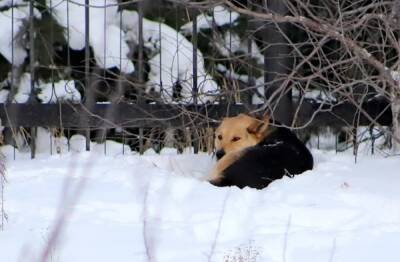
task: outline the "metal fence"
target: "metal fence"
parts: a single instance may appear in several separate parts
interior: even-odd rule
[[[189,130],[191,144],[196,152],[203,149],[199,144],[203,138],[198,129],[214,127],[222,117],[243,112],[267,111],[286,125],[299,129],[327,126],[337,127],[379,124],[390,125],[391,115],[388,103],[373,101],[357,104],[345,102],[335,103],[309,98],[295,100],[291,90],[286,91],[275,103],[272,110],[273,84],[271,79],[283,69],[282,62],[290,67],[294,63],[287,59],[276,58],[274,52],[284,55],[290,52],[284,46],[271,51],[262,44],[257,43],[255,27],[251,18],[241,15],[238,19],[232,10],[226,7],[207,6],[186,1],[76,1],[70,0],[32,1],[11,1],[10,6],[1,8],[2,12],[10,17],[10,30],[10,40],[9,75],[5,81],[9,88],[8,98],[0,106],[0,117],[3,125],[10,130],[11,141],[20,126],[29,131],[32,158],[35,156],[35,131],[38,126],[62,129],[65,135],[76,132],[86,134],[86,149],[90,151],[90,139],[104,140],[111,130],[119,130],[115,138],[124,143],[130,139],[137,143],[139,151],[143,153],[146,134],[149,128],[162,132],[168,129]],[[71,101],[57,95],[57,83],[65,79],[64,94],[68,92],[68,83],[73,82],[81,97],[80,101]],[[247,43],[239,42],[243,47],[237,53],[234,46],[238,44],[236,36],[229,30],[239,19],[245,19],[247,27],[242,31]],[[21,94],[21,79],[24,73],[30,73],[28,89],[24,94],[28,98],[22,103],[15,98]],[[45,78],[51,90],[46,102],[40,101],[37,91]],[[199,52],[207,40],[224,43],[223,49],[217,50],[213,46],[200,57]],[[266,36],[263,40],[272,45],[284,42],[282,37]],[[137,22],[124,25],[124,15],[137,15]],[[207,81],[215,81],[218,88],[214,90],[205,90]],[[176,45],[166,49],[166,37],[173,37]],[[158,68],[157,76],[159,80],[151,82],[152,67]],[[83,25],[84,32],[75,32],[76,20]],[[129,43],[128,31],[136,36],[135,43]],[[254,51],[258,46],[262,57],[254,58]],[[19,58],[21,49],[27,53],[22,63]],[[192,50],[185,50],[184,40],[190,42]],[[262,83],[256,81],[256,72],[261,72]],[[155,38],[158,32],[159,38],[153,42],[146,38],[150,35]],[[187,73],[181,79],[180,72],[184,65]],[[81,49],[74,47],[80,40],[84,41]],[[234,72],[246,71],[246,79]],[[225,15],[216,17],[216,10],[221,10]],[[190,69],[179,61],[190,61]],[[226,50],[223,58],[214,54]],[[253,102],[255,95],[260,98],[262,102]],[[167,56],[161,52],[174,52],[173,56]],[[190,33],[183,36],[182,27]],[[184,60],[178,57],[192,55]],[[173,64],[167,68],[162,68],[168,63]],[[135,70],[128,70],[129,66],[134,66]],[[154,20],[145,20],[148,15]],[[222,29],[230,33],[221,34]],[[261,88],[265,94],[257,93]],[[270,30],[267,23],[264,30]],[[292,120],[296,111],[296,121]],[[171,57],[178,62],[169,61]],[[116,19],[112,23],[107,19]],[[83,33],[83,37],[75,36]]]

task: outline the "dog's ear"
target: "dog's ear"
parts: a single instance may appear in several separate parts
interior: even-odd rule
[[[266,113],[262,118],[263,119],[254,119],[254,120],[247,128],[247,132],[254,135],[259,138],[262,138],[267,131],[269,126],[269,117]]]

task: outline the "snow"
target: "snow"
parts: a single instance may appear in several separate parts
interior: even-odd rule
[[[225,77],[229,79],[233,79],[244,82],[244,83],[248,83],[249,79],[248,75],[244,74],[239,74],[230,69],[228,69],[225,65],[221,64],[217,64],[216,69],[219,72],[223,74],[224,74]]]
[[[42,145],[49,144],[49,133],[42,128],[39,132],[40,143],[38,157],[31,161],[29,153],[17,153],[14,161],[12,146],[3,146],[2,151],[7,157],[7,183],[5,187],[5,208],[8,218],[4,231],[0,231],[0,255],[8,261],[37,261],[47,242],[59,216],[65,211],[70,211],[56,246],[51,248],[51,261],[148,261],[147,254],[151,257],[151,261],[224,261],[233,261],[241,255],[255,258],[247,261],[281,261],[310,262],[331,261],[354,262],[397,261],[400,238],[400,177],[397,172],[400,161],[398,156],[385,158],[379,155],[361,155],[355,165],[353,156],[347,152],[336,154],[331,151],[312,150],[316,162],[315,169],[293,178],[286,177],[275,181],[263,190],[230,188],[217,188],[202,180],[213,164],[213,158],[206,154],[189,154],[177,155],[172,148],[159,155],[150,153],[141,156],[127,149],[122,155],[122,145],[108,140],[106,145],[92,143],[92,152],[84,152],[84,137],[77,135],[71,139],[69,153],[66,139],[58,138],[52,154]],[[69,202],[74,197],[78,197],[76,202]],[[83,180],[81,195],[79,189]]]
[[[14,6],[24,4],[25,4],[27,3],[22,0],[1,0],[0,3],[0,8],[9,7],[13,5]]]
[[[265,89],[264,76],[262,76],[260,77],[255,79],[254,93],[252,97],[252,104],[258,104],[260,105],[265,103]]]
[[[7,59],[9,63],[13,63],[16,67],[22,64],[27,55],[27,52],[25,48],[21,43],[19,33],[24,26],[24,22],[29,19],[29,8],[26,4],[25,6],[21,6],[7,9],[7,10],[0,12],[0,36],[1,34],[0,43],[0,53]],[[34,7],[34,15],[37,19],[41,17],[40,12]],[[3,3],[0,3],[0,7],[3,6],[8,6],[11,4],[9,0]],[[14,54],[12,54],[12,49],[14,49]],[[12,24],[15,26],[12,29]],[[15,1],[16,4],[20,2]],[[14,42],[12,41],[14,38]]]
[[[234,32],[228,30],[223,35],[222,39],[216,39],[215,46],[221,55],[229,57],[233,54],[237,53],[248,54],[248,44],[249,38],[242,38]],[[251,57],[255,59],[257,63],[262,64],[264,61],[264,57],[254,40],[250,38],[251,44]]]
[[[210,16],[203,13],[199,15],[196,17],[197,21],[197,28],[200,29],[208,29],[212,28],[213,18],[214,20],[215,26],[220,27],[228,24],[232,24],[239,18],[239,14],[238,13],[234,11],[230,11],[223,6],[219,5],[219,6],[214,7],[212,11],[214,16]],[[192,34],[193,22],[189,22],[181,26],[181,30],[185,35]]]
[[[192,102],[193,72],[193,45],[180,33],[168,25],[143,18],[143,32],[144,46],[152,50],[154,54],[149,61],[150,68],[148,86],[148,90],[153,89],[161,94],[162,99],[167,102],[173,101],[173,87],[178,82],[182,87],[182,102]],[[218,90],[218,86],[211,76],[206,73],[204,66],[204,61],[202,53],[198,49],[197,56],[197,67],[199,98],[200,103],[212,102],[214,100]],[[122,26],[127,36],[127,40],[138,44],[139,33],[138,35],[138,14],[134,11],[123,10],[122,15]],[[161,28],[161,37],[160,34],[160,26]],[[160,66],[160,58],[161,60],[161,69]]]
[[[318,90],[314,89],[316,90],[306,90],[303,95],[304,98],[311,99],[322,102],[330,103],[334,103],[338,101],[337,100],[332,94],[325,90]],[[298,89],[294,88],[292,89],[293,97],[298,98],[300,98],[300,92]]]
[[[12,102],[21,103],[25,103],[28,101],[31,91],[31,74],[29,73],[24,73],[20,76],[18,90],[14,97],[14,101]]]
[[[391,73],[391,78],[392,76],[393,80],[398,81],[400,81],[400,71],[393,71],[393,70],[389,73]]]
[[[5,103],[7,100],[9,94],[9,90],[3,89],[1,89],[0,92],[0,103]]]
[[[41,83],[39,87],[40,91],[39,90],[38,97],[42,103],[53,103],[64,100],[69,100],[73,102],[81,102],[81,95],[75,87],[75,82],[72,80],[69,81],[65,80],[61,80],[53,83]]]
[[[58,101],[67,100],[74,102],[81,102],[81,95],[75,86],[75,82],[71,80],[60,80],[60,81],[52,83],[51,82],[47,83],[40,81],[39,84],[35,83],[34,89],[42,103],[54,103]],[[31,91],[31,73],[23,73],[19,80],[17,93],[15,94],[13,102],[18,103],[25,103],[28,101]],[[9,91],[4,89],[0,91],[0,101],[4,102],[8,99]]]
[[[101,5],[91,6],[89,9],[89,42],[93,50],[97,65],[103,68],[108,68],[117,67],[124,73],[131,73],[135,70],[132,62],[128,57],[130,51],[128,45],[124,40],[125,36],[124,32],[116,24],[118,7],[116,0],[109,0],[104,8],[105,2],[98,3]],[[52,13],[54,17],[60,25],[66,28],[65,33],[65,37],[67,40],[69,35],[69,45],[72,49],[79,50],[83,49],[85,46],[85,0],[68,1],[60,0],[46,0],[47,6],[52,8]],[[66,11],[68,7],[69,12]]]

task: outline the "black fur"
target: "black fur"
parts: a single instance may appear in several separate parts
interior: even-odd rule
[[[245,149],[244,153],[241,157],[222,172],[222,179],[217,182],[211,182],[217,186],[237,186],[241,188],[248,186],[254,188],[261,189],[267,186],[269,183],[286,175],[292,176],[313,168],[313,158],[311,153],[301,141],[289,129],[282,127],[276,127],[264,140],[255,146]]]

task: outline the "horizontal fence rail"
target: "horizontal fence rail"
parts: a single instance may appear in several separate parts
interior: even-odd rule
[[[3,126],[12,127],[33,127],[40,126],[73,128],[71,127],[88,128],[117,128],[140,127],[194,127],[215,126],[223,117],[236,115],[240,113],[259,111],[264,110],[256,105],[227,104],[199,105],[155,104],[130,104],[126,103],[112,104],[96,104],[90,109],[81,104],[59,103],[61,104],[0,104],[0,116]],[[358,107],[350,103],[344,103],[336,105],[323,104],[312,100],[307,100],[298,106],[298,117],[297,126],[305,125],[309,127],[328,126],[334,127],[353,126],[362,126],[376,124],[387,126],[391,124],[392,116],[388,103],[371,102],[365,103]]]

